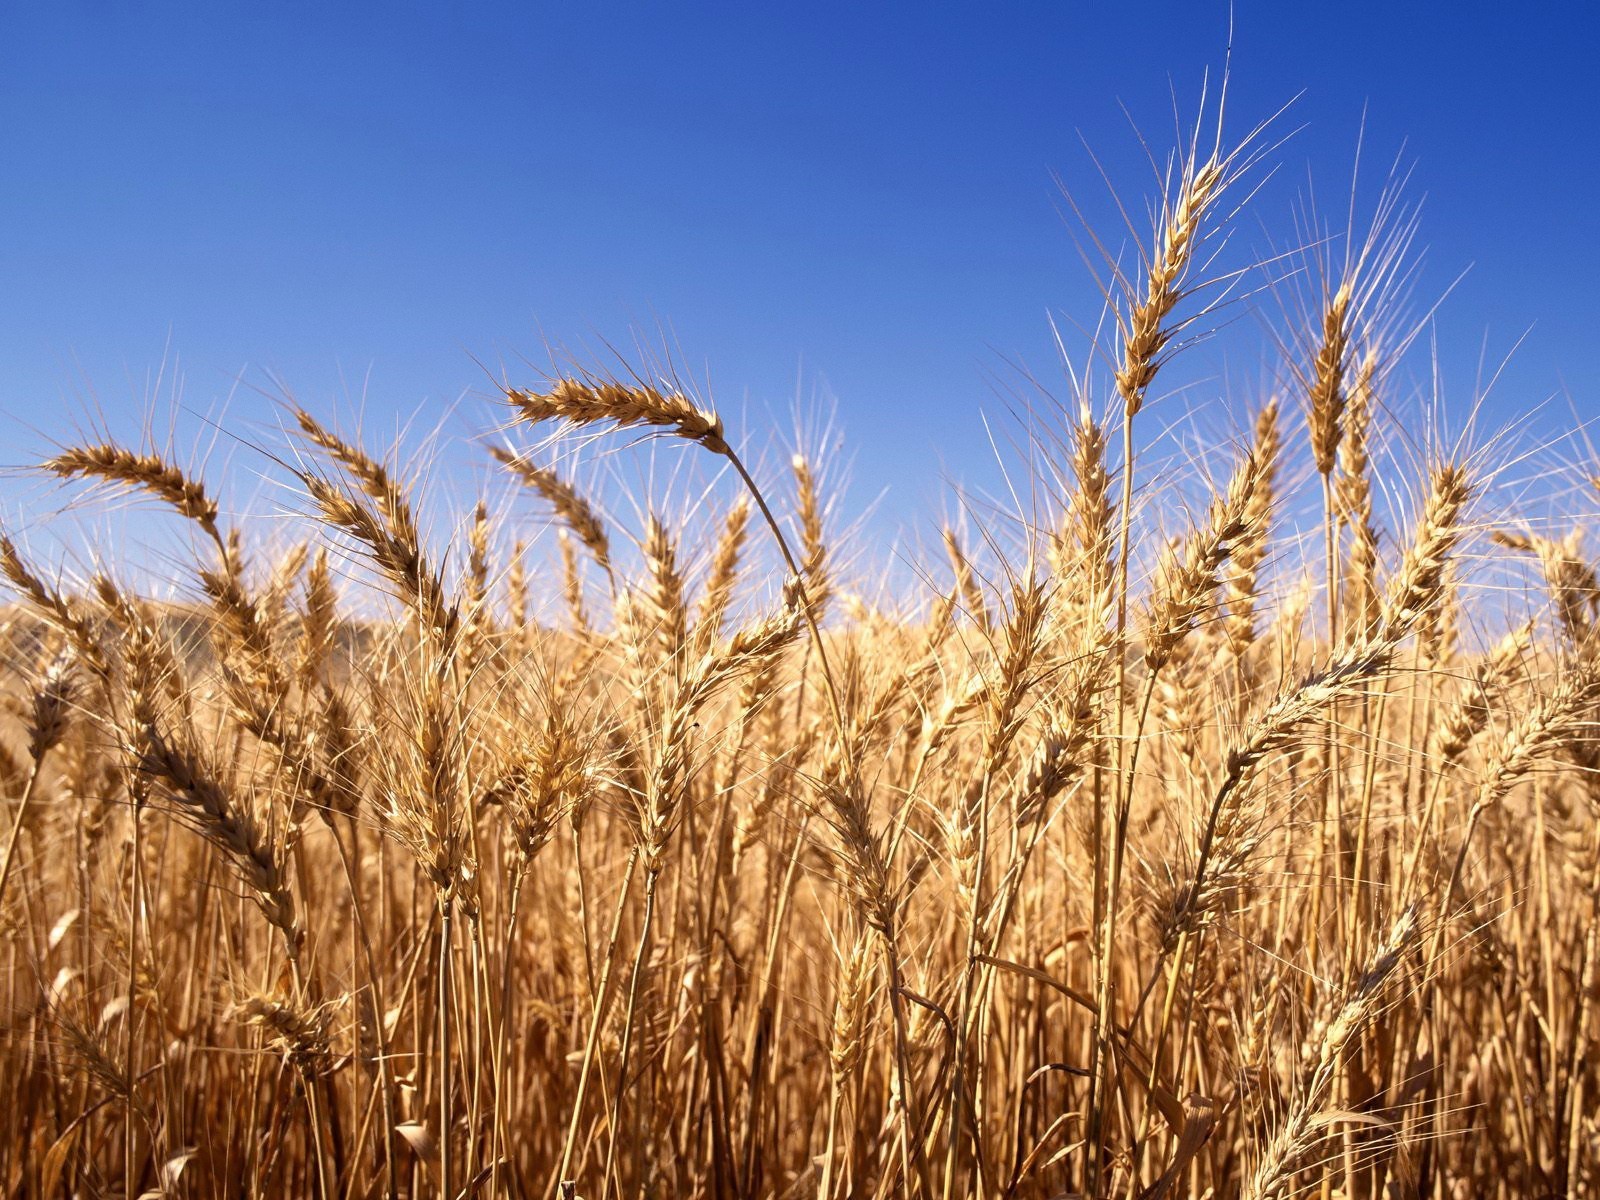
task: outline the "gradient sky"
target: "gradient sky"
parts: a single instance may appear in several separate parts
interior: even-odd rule
[[[1085,140],[1131,200],[1143,204],[1151,179],[1122,105],[1159,150],[1172,142],[1171,95],[1191,115],[1205,69],[1222,63],[1229,25],[1226,3],[879,4],[311,4],[22,3],[0,15],[0,408],[14,465],[96,405],[118,429],[136,429],[161,363],[177,363],[185,407],[208,414],[243,380],[228,415],[246,425],[266,418],[272,376],[317,411],[353,413],[364,390],[367,425],[380,429],[413,414],[430,427],[460,398],[463,436],[489,422],[484,364],[542,361],[544,345],[674,340],[696,375],[709,370],[719,408],[788,427],[795,396],[832,395],[853,456],[857,499],[889,489],[884,512],[907,517],[938,505],[939,478],[993,479],[980,413],[999,411],[1011,360],[1056,379],[1047,315],[1092,321],[1099,307],[1053,177],[1108,215]],[[1481,346],[1494,361],[1529,331],[1489,409],[1499,421],[1555,396],[1556,417],[1597,411],[1595,196],[1600,195],[1600,21],[1595,4],[1361,3],[1321,6],[1236,0],[1232,101],[1236,132],[1305,91],[1276,128],[1291,137],[1244,233],[1287,241],[1309,170],[1325,207],[1346,191],[1364,108],[1369,170],[1378,174],[1403,146],[1423,208],[1424,301],[1471,268],[1440,312],[1438,334],[1451,401],[1468,404]]]

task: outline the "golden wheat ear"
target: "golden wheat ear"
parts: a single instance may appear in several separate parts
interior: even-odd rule
[[[1168,210],[1159,241],[1148,262],[1142,295],[1133,292],[1126,316],[1118,315],[1122,331],[1122,357],[1115,376],[1127,419],[1137,416],[1162,364],[1175,331],[1170,324],[1172,313],[1187,291],[1185,284],[1206,216],[1216,204],[1226,182],[1226,165],[1214,156],[1202,163],[1188,162],[1176,196]]]
[[[405,517],[387,522],[371,507],[344,488],[309,471],[298,475],[321,520],[329,527],[341,531],[362,547],[399,596],[413,608],[425,627],[438,637],[442,645],[453,646],[460,631],[460,614],[437,571],[425,555],[406,506]]]
[[[43,462],[43,468],[65,479],[88,478],[130,489],[146,491],[167,503],[183,515],[205,524],[214,523],[219,510],[202,485],[155,454],[140,454],[109,443],[70,448]]]
[[[701,599],[695,615],[695,635],[697,647],[702,651],[709,647],[719,634],[734,596],[749,528],[750,504],[747,497],[741,496],[727,511],[712,557]]]
[[[1145,663],[1151,674],[1159,671],[1213,603],[1223,569],[1238,543],[1249,545],[1260,540],[1259,524],[1266,515],[1254,499],[1268,469],[1257,448],[1251,447],[1240,461],[1224,493],[1212,502],[1206,525],[1189,538],[1181,551],[1164,556],[1161,575],[1149,604],[1144,623]]]
[[[680,391],[662,391],[646,384],[628,384],[607,380],[586,380],[569,377],[558,379],[547,392],[507,389],[504,394],[520,421],[535,424],[548,420],[560,420],[577,427],[606,423],[620,429],[643,427],[661,429],[703,445],[714,453],[724,454],[727,450],[722,422],[714,411],[699,408]]]
[[[1308,423],[1314,461],[1318,473],[1325,477],[1332,473],[1344,429],[1346,352],[1350,341],[1349,325],[1352,294],[1347,282],[1339,287],[1324,309],[1321,337],[1314,356],[1309,393]]]
[[[1397,640],[1414,631],[1439,602],[1444,587],[1447,562],[1465,536],[1461,520],[1476,491],[1467,470],[1457,465],[1447,464],[1432,472],[1430,491],[1416,525],[1415,535],[1388,587],[1379,618],[1380,640]]]
[[[811,604],[820,619],[833,593],[833,585],[829,575],[829,557],[824,533],[822,504],[815,475],[810,462],[804,455],[795,454],[790,462],[796,484],[801,540],[801,572]]]
[[[1405,958],[1419,946],[1421,935],[1420,915],[1416,907],[1408,907],[1396,918],[1353,986],[1341,996],[1332,997],[1315,1022],[1321,1033],[1307,1048],[1306,1069],[1290,1102],[1264,1146],[1241,1194],[1249,1200],[1284,1200],[1298,1193],[1294,1185],[1295,1172],[1311,1151],[1341,1123],[1358,1120],[1359,1114],[1327,1110],[1338,1075],[1340,1056],[1377,1017]]]
[[[1279,403],[1274,397],[1261,407],[1256,417],[1253,448],[1261,470],[1247,503],[1239,536],[1235,540],[1221,578],[1221,604],[1225,619],[1223,625],[1228,649],[1235,658],[1242,658],[1257,639],[1256,612],[1258,602],[1259,576],[1267,555],[1269,530],[1275,502],[1275,486],[1281,447],[1278,423]]]
[[[529,459],[492,444],[489,448],[490,454],[522,483],[540,495],[550,506],[557,516],[588,550],[597,564],[609,577],[612,573],[610,540],[604,523],[591,503],[554,469],[540,466]]]
[[[110,443],[69,448],[40,464],[44,469],[64,479],[87,479],[133,491],[142,491],[164,502],[181,515],[194,522],[211,539],[226,558],[228,550],[217,524],[220,508],[201,483],[155,453],[140,454]]]

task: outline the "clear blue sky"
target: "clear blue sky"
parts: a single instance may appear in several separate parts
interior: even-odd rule
[[[140,412],[167,347],[180,360],[187,405],[210,412],[239,376],[260,386],[272,372],[314,409],[347,411],[369,372],[368,423],[420,412],[426,425],[463,393],[488,394],[478,365],[541,358],[543,342],[622,341],[666,323],[694,369],[709,365],[720,408],[785,419],[798,383],[833,394],[854,455],[857,498],[891,487],[887,512],[913,516],[937,495],[937,474],[990,479],[980,411],[1000,408],[993,380],[1010,357],[1052,375],[1047,312],[1093,319],[1097,304],[1051,174],[1101,203],[1082,134],[1133,198],[1150,182],[1119,101],[1159,146],[1171,141],[1169,85],[1190,112],[1205,68],[1221,64],[1228,29],[1225,3],[875,4],[140,4],[103,2],[9,4],[0,20],[0,402],[11,464],[70,428],[89,396],[117,422]],[[1600,398],[1595,197],[1600,194],[1600,19],[1593,4],[1347,3],[1335,7],[1237,0],[1233,107],[1241,127],[1305,90],[1279,129],[1306,126],[1277,154],[1284,173],[1256,211],[1280,239],[1309,166],[1324,200],[1345,189],[1364,105],[1374,171],[1406,143],[1424,205],[1425,297],[1472,267],[1442,312],[1440,339],[1464,405],[1485,334],[1494,358],[1531,326],[1496,405],[1499,417],[1566,390],[1581,413]],[[270,410],[247,394],[233,408],[248,423]],[[486,404],[463,407],[462,433],[484,424]]]

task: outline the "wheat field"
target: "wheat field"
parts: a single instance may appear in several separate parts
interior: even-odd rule
[[[1396,202],[1271,272],[1296,300],[1273,307],[1216,264],[1265,155],[1260,131],[1232,151],[1201,136],[1175,154],[1133,251],[1091,250],[1108,302],[1068,398],[1035,407],[1021,509],[916,556],[906,594],[874,593],[817,453],[775,457],[769,430],[734,427],[672,372],[574,367],[507,383],[485,468],[524,499],[456,513],[441,536],[421,516],[414,466],[294,406],[274,447],[304,538],[229,512],[230,483],[148,447],[65,440],[41,466],[75,496],[153,502],[191,548],[159,578],[103,556],[77,571],[6,536],[0,912],[5,922],[0,1173],[6,1196],[631,1197],[1521,1197],[1594,1195],[1600,1173],[1595,1023],[1600,806],[1600,583],[1578,540],[1505,504],[1496,449],[1437,439],[1391,454],[1411,333],[1403,317],[1412,220]],[[1265,308],[1276,332],[1266,384],[1216,396],[1235,430],[1179,476],[1143,461],[1139,434],[1177,358],[1218,325],[1223,303]],[[599,497],[564,467],[571,446],[669,460],[696,501]]]

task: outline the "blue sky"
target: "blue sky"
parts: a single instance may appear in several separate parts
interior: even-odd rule
[[[467,435],[490,421],[482,368],[542,359],[545,340],[577,347],[670,335],[696,375],[709,370],[719,408],[786,433],[795,395],[835,397],[860,500],[889,488],[883,511],[896,520],[939,509],[940,478],[994,482],[981,414],[1000,412],[1011,361],[1057,379],[1047,315],[1092,322],[1099,306],[1054,177],[1111,221],[1085,141],[1131,200],[1143,203],[1151,178],[1122,106],[1158,148],[1172,142],[1171,95],[1191,114],[1204,71],[1222,63],[1229,17],[1225,3],[332,5],[41,3],[9,5],[0,19],[0,405],[10,466],[74,430],[74,417],[96,406],[118,430],[136,429],[158,367],[177,362],[185,408],[210,414],[242,379],[228,417],[247,432],[269,417],[272,376],[316,411],[353,413],[364,390],[367,426],[381,431],[410,416]],[[1495,360],[1530,329],[1489,410],[1497,422],[1555,396],[1551,421],[1594,410],[1600,384],[1594,329],[1600,257],[1592,204],[1600,189],[1600,101],[1591,61],[1600,39],[1594,5],[1361,3],[1325,7],[1237,0],[1232,102],[1236,132],[1304,92],[1276,129],[1295,135],[1273,156],[1282,167],[1241,232],[1287,240],[1309,170],[1325,207],[1344,196],[1364,109],[1369,170],[1377,174],[1405,144],[1428,254],[1419,294],[1426,302],[1471,268],[1441,311],[1438,334],[1451,401],[1469,403],[1481,346]],[[1261,360],[1243,348],[1226,368],[1254,378]]]

